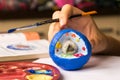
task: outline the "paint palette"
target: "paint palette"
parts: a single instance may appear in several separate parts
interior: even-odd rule
[[[38,63],[24,62],[2,62],[4,63],[0,63],[0,80],[58,80],[60,78],[60,74],[59,70],[55,67],[51,65]]]
[[[79,69],[83,67],[83,65],[85,65],[89,59],[91,55],[91,46],[87,38],[81,33],[72,29],[65,29],[63,30],[62,30],[55,35],[50,44],[50,50],[49,48],[50,55],[53,60],[57,65],[66,70],[74,70]]]

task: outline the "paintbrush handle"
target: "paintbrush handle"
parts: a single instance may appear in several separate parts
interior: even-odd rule
[[[32,25],[24,26],[18,28],[27,28],[35,26],[37,27],[38,26],[45,24],[56,22],[59,22],[59,18],[55,18],[57,19],[51,19],[39,22],[36,23]],[[74,15],[69,18],[69,19],[82,16],[81,14],[76,14],[78,15]]]
[[[36,27],[37,26],[49,23],[55,22],[59,22],[59,18],[55,18],[57,19],[51,19],[40,22],[36,23]],[[73,15],[68,18],[71,19],[76,17],[85,16],[91,14],[95,14],[97,12],[95,11],[90,11],[92,12],[87,12],[80,14]]]
[[[59,21],[58,17],[57,19],[51,19],[43,21],[36,23],[34,24],[37,26],[38,26],[49,23],[55,22],[59,22]]]
[[[34,25],[38,26],[49,23],[58,22],[59,22],[59,18],[55,18],[57,19],[51,19],[39,22]],[[73,15],[70,17],[68,18],[71,19],[77,17],[83,16],[80,14],[76,14],[78,15]]]

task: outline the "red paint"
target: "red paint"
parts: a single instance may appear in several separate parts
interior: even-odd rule
[[[70,35],[74,38],[77,36],[74,34]]]
[[[85,51],[87,49],[84,47],[82,47],[82,50]]]

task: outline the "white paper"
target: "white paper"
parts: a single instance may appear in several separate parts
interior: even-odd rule
[[[49,51],[49,42],[47,40],[43,39],[35,40],[31,40],[27,41],[25,35],[24,35],[21,33],[13,33],[9,34],[0,34],[0,61],[4,61],[17,60],[31,59],[43,57],[47,57],[49,54],[48,55]]]
[[[67,71],[62,69],[55,64],[51,59],[52,58],[37,59],[39,60],[33,61],[39,63],[44,63],[52,65],[56,67],[60,70],[61,74],[61,79],[59,80],[120,80],[120,57],[110,56],[92,56],[89,61],[82,69],[74,71]]]
[[[0,34],[0,44],[6,43],[10,43],[21,42],[25,42],[26,40],[26,38],[24,34],[22,33],[8,33],[10,34],[7,33],[5,34]]]

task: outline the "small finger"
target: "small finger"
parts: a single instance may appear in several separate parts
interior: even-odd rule
[[[52,23],[49,27],[48,36],[48,40],[51,41],[55,34],[59,31],[60,31],[60,24],[58,23]]]
[[[60,14],[60,23],[61,27],[64,27],[67,23],[69,18],[72,14],[72,6],[67,4],[68,5],[63,6],[63,7]]]
[[[60,17],[60,11],[55,11],[52,16],[52,19],[55,19]]]

